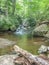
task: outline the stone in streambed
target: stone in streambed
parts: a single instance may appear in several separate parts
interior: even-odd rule
[[[41,46],[38,51],[39,54],[44,53],[48,52],[47,51],[47,46],[41,45]]]

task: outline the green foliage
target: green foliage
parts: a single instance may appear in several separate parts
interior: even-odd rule
[[[10,28],[11,29],[17,28],[19,25],[22,24],[23,20],[27,18],[28,20],[26,21],[27,24],[27,21],[29,22],[29,26],[34,27],[36,25],[36,23],[41,22],[41,21],[46,21],[46,20],[49,21],[49,0],[2,0],[0,1],[0,9],[2,9],[2,10],[5,14],[0,14],[0,15],[5,16],[4,19],[0,21],[1,24],[0,24],[0,28],[9,29]],[[8,19],[6,17],[8,17]],[[1,11],[0,12],[1,13]],[[6,14],[6,15],[5,15]]]
[[[30,17],[28,19],[29,25],[30,27],[34,27],[36,24],[36,22],[34,18]]]
[[[11,17],[12,18],[8,17],[10,18],[5,17],[7,18],[3,17],[1,21],[0,19],[0,31],[1,29],[6,31],[7,30],[15,31],[17,26],[19,26],[15,24],[18,24],[18,21]]]

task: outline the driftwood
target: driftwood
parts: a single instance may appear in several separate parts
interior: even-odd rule
[[[41,56],[32,55],[32,54],[20,48],[17,45],[14,46],[14,49],[17,53],[20,53],[24,57],[18,58],[18,60],[16,58],[15,61],[16,63],[19,63],[20,62],[19,60],[23,60],[21,63],[25,63],[20,65],[49,65],[49,59],[47,57],[41,57]],[[46,58],[47,58],[47,59]],[[24,61],[25,60],[25,61]]]

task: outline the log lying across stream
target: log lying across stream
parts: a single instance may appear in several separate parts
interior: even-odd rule
[[[49,58],[45,57],[42,57],[34,55],[30,53],[25,50],[24,51],[21,47],[20,49],[16,44],[14,47],[15,52],[19,53],[23,56],[17,59],[15,59],[15,63],[23,63],[20,65],[49,65]]]

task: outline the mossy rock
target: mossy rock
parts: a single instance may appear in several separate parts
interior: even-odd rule
[[[48,26],[45,24],[43,24],[37,27],[33,30],[33,35],[36,36],[44,36],[48,31]]]

